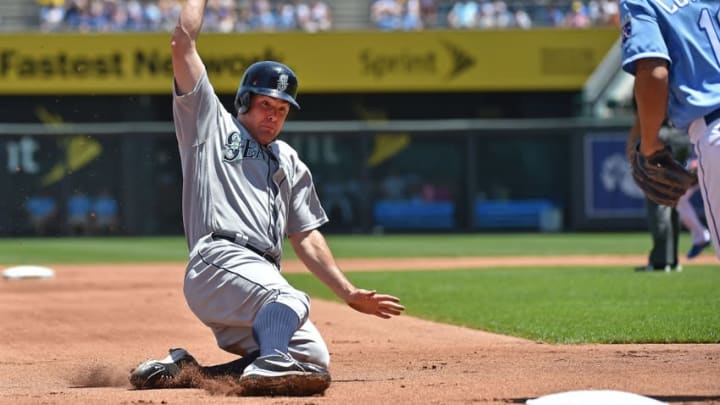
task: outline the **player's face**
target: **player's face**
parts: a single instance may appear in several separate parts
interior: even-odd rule
[[[277,137],[283,126],[290,109],[290,104],[282,100],[267,96],[254,94],[251,98],[251,104],[248,112],[239,116],[239,121],[250,133],[258,143],[265,145],[271,142]]]

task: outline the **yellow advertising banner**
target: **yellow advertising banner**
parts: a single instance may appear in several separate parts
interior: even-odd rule
[[[314,93],[495,91],[579,90],[619,36],[615,27],[582,30],[551,29],[491,31],[355,32],[334,32],[313,34],[295,33],[201,34],[198,47],[216,91],[222,93],[235,93],[243,71],[250,63],[270,58],[287,64],[298,73],[301,92]],[[172,75],[169,33],[124,34],[10,34],[0,35],[0,94],[70,95],[115,94],[167,94],[171,93]]]

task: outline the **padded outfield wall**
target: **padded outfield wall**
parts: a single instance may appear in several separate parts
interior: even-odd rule
[[[566,119],[536,120],[466,120],[367,122],[290,122],[283,138],[294,146],[312,169],[320,198],[332,221],[325,230],[335,232],[436,232],[634,230],[644,229],[644,197],[633,181],[623,152],[628,122]],[[95,227],[84,233],[133,235],[178,234],[182,232],[180,195],[182,184],[178,154],[171,123],[137,123],[81,124],[49,127],[33,124],[0,125],[0,189],[5,191],[0,202],[0,235],[46,235],[83,234],[75,226],[73,217],[85,203],[84,215],[98,221],[108,216],[106,209],[87,208],[108,196],[115,204],[113,228]],[[49,208],[47,222],[39,224],[32,217]]]

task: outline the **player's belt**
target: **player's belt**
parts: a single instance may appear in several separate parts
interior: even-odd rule
[[[713,122],[719,119],[720,119],[720,108],[717,109],[711,112],[704,117],[705,122],[708,126]]]
[[[247,242],[247,238],[241,237],[243,235],[235,232],[220,230],[222,231],[216,231],[211,234],[212,239],[222,239],[227,240],[242,246],[253,252],[257,254],[274,265],[278,268],[280,267],[275,257],[264,251],[252,245]]]

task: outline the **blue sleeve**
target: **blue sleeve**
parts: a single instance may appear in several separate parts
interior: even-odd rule
[[[670,62],[667,46],[657,21],[655,10],[648,6],[647,0],[622,0],[620,9],[622,25],[622,69],[631,74],[635,74],[635,62],[640,59],[651,58],[661,58]]]

